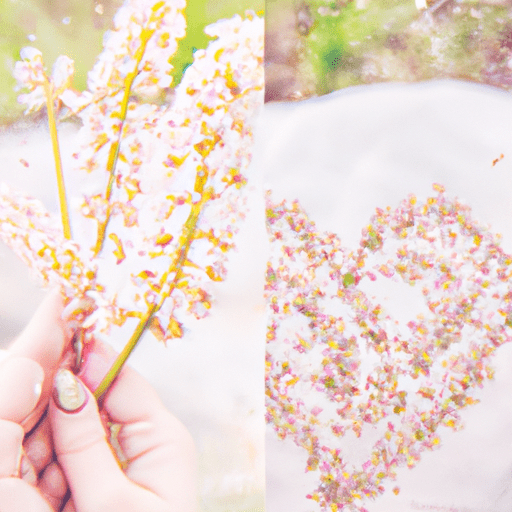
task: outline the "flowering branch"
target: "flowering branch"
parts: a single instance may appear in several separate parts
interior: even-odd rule
[[[155,33],[157,29],[157,21],[161,22],[163,17],[168,9],[164,2],[159,2],[152,6],[150,15],[147,21],[147,25],[142,30],[140,36],[140,43],[134,55],[133,62],[133,69],[127,73],[123,83],[122,96],[119,107],[119,111],[115,111],[115,115],[119,117],[118,129],[118,136],[112,141],[108,155],[107,166],[107,171],[109,175],[108,183],[106,188],[105,197],[107,204],[110,204],[115,175],[116,166],[119,154],[122,136],[128,110],[130,96],[132,95],[132,88],[135,80],[140,72],[140,65],[143,59],[148,43]],[[106,216],[104,220],[98,222],[98,233],[95,247],[94,254],[98,255],[103,245],[108,224],[112,212],[112,208],[108,206]]]
[[[71,201],[74,237],[66,246],[65,237],[41,223],[36,225],[18,215],[33,200],[7,191],[0,198],[0,236],[45,278],[46,284],[60,284],[86,344],[94,338],[108,337],[112,329],[136,318],[132,336],[98,390],[98,397],[107,389],[146,330],[163,342],[183,335],[185,318],[190,314],[200,318],[208,314],[211,304],[209,282],[224,279],[226,252],[232,247],[237,221],[243,217],[245,175],[251,157],[252,120],[263,99],[263,20],[250,13],[219,22],[205,29],[213,39],[206,50],[197,50],[169,104],[155,104],[150,101],[172,82],[170,58],[176,53],[177,41],[185,35],[184,0],[128,0],[115,17],[113,30],[105,37],[104,50],[88,77],[88,90],[80,93],[72,88],[73,65],[67,57],[57,59],[51,79],[46,78],[39,50],[23,49],[23,61],[16,64],[15,74],[19,84],[30,91],[18,98],[32,110],[57,101],[62,117],[77,116],[81,122],[73,172],[87,174],[87,183]],[[36,218],[55,222],[38,202]]]
[[[21,51],[22,60],[15,65],[14,75],[20,85],[29,88],[29,93],[20,96],[20,101],[28,105],[27,113],[38,109],[45,103],[47,110],[49,131],[51,136],[58,190],[61,215],[62,228],[66,239],[71,239],[71,229],[59,146],[54,108],[54,102],[70,85],[70,77],[73,72],[73,63],[66,57],[59,57],[56,62],[50,79],[44,69],[42,55],[37,49],[28,47]]]
[[[156,305],[155,305],[149,309],[144,318],[140,320],[134,332],[129,340],[114,362],[111,367],[94,392],[95,398],[99,401],[104,395],[120,372],[123,366],[135,348],[149,324],[156,310]]]
[[[148,310],[144,316],[139,322],[132,336],[107,373],[95,391],[94,395],[99,400],[108,389],[119,373],[122,367],[137,344],[147,327],[150,325],[155,313],[160,309],[164,302],[172,293],[183,276],[183,267],[186,261],[189,250],[196,231],[198,220],[203,207],[209,196],[205,194],[202,200],[194,206],[185,224],[180,247],[177,253],[177,260],[172,264],[170,269],[163,277],[164,284],[170,274],[175,276],[172,280],[166,293],[161,295],[159,301],[149,306]]]

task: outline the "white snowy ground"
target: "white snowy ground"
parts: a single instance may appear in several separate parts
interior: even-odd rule
[[[412,192],[420,199],[432,195],[432,182],[443,183],[448,197],[456,196],[472,207],[474,218],[491,225],[493,231],[502,233],[504,251],[512,252],[512,95],[482,86],[448,81],[411,85],[395,84],[351,88],[324,97],[295,104],[269,104],[260,120],[256,167],[263,176],[265,187],[273,190],[273,200],[298,198],[319,229],[337,232],[344,246],[355,247],[362,231],[376,207],[396,206]],[[463,411],[465,430],[456,433],[446,430],[440,432],[442,445],[439,450],[425,453],[416,469],[399,469],[397,480],[382,497],[366,505],[370,512],[412,512],[420,510],[443,512],[511,512],[512,505],[512,346],[502,346],[495,357],[496,378],[478,394],[482,402]],[[266,450],[266,512],[311,512],[320,510],[316,503],[304,498],[318,483],[314,473],[305,473],[306,454],[292,443],[279,441],[268,427]],[[414,318],[419,308],[418,289],[403,287],[398,290],[375,290],[390,312],[400,318]],[[390,490],[396,483],[402,490],[397,497]],[[502,154],[504,158],[493,167],[492,162]]]
[[[228,277],[224,283],[215,283],[215,300],[210,318],[188,323],[190,331],[183,340],[172,343],[166,348],[149,335],[142,340],[130,359],[130,364],[139,371],[153,384],[168,407],[192,431],[199,453],[202,512],[263,512],[264,500],[264,342],[264,308],[262,294],[266,256],[263,205],[261,193],[253,192],[250,199],[250,213],[241,227],[236,243],[239,252],[232,252],[229,258]],[[12,130],[0,134],[0,179],[41,199],[50,211],[58,212],[49,135],[44,127]],[[37,288],[24,265],[5,246],[0,244],[0,346],[5,346],[22,329],[46,293]],[[70,156],[75,129],[63,125],[60,130],[64,169],[71,168]],[[120,350],[126,339],[112,340],[112,344]]]

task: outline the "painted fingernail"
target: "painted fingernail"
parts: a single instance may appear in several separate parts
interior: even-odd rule
[[[56,374],[54,380],[54,387],[53,396],[56,404],[61,410],[72,413],[80,411],[85,405],[87,401],[87,395],[82,385],[72,372],[66,369],[60,369]]]

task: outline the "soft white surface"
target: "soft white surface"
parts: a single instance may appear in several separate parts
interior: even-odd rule
[[[227,280],[214,286],[215,299],[210,317],[200,321],[191,318],[187,325],[190,329],[183,339],[172,343],[166,348],[150,335],[143,338],[128,362],[153,384],[168,407],[187,427],[193,435],[199,452],[200,482],[203,510],[209,512],[230,510],[240,512],[262,505],[264,489],[264,348],[265,324],[262,292],[267,251],[262,194],[252,187],[248,218],[242,223],[236,241],[238,251],[230,253]],[[9,131],[0,135],[0,180],[27,192],[42,200],[50,211],[58,212],[50,137],[43,126],[29,131]],[[27,269],[5,246],[0,244],[0,342],[10,340],[20,331],[46,293],[39,289],[30,278]],[[59,130],[64,169],[70,169],[75,128],[63,124]],[[126,332],[126,337],[112,340],[112,345],[120,350],[132,332]],[[19,159],[29,163],[27,168]]]
[[[263,176],[265,188],[273,189],[273,200],[298,199],[320,229],[337,232],[344,246],[355,247],[366,224],[376,207],[395,206],[412,192],[421,199],[431,195],[433,182],[445,184],[447,196],[456,196],[472,207],[474,218],[491,225],[493,231],[503,233],[503,249],[512,253],[512,96],[486,87],[463,83],[443,81],[414,85],[393,84],[353,88],[301,103],[267,105],[260,119],[256,166]],[[370,512],[412,512],[418,510],[461,512],[509,512],[512,508],[512,371],[512,346],[499,348],[495,359],[496,377],[480,394],[481,403],[462,412],[466,428],[459,434],[441,430],[442,448],[425,454],[416,469],[400,469],[396,484],[402,489],[398,497],[390,492],[366,506]],[[315,474],[305,474],[306,454],[291,443],[278,441],[272,431],[267,429],[267,512],[307,512],[320,510],[315,502],[305,499],[305,494],[316,488]],[[392,315],[409,318],[416,316],[420,290],[407,291],[377,290]],[[492,161],[504,153],[504,159],[493,166]],[[390,490],[395,484],[387,482]]]

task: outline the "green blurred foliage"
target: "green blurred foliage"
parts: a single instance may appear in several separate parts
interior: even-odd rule
[[[266,0],[188,0],[186,11],[187,25],[187,35],[185,39],[180,42],[179,50],[173,60],[174,70],[174,83],[177,84],[180,82],[183,72],[193,61],[193,52],[198,49],[207,47],[209,39],[204,32],[204,27],[221,19],[231,18],[236,14],[244,15],[246,10],[251,10],[262,16]]]
[[[325,2],[313,1],[308,4],[311,13],[316,13],[315,22],[308,36],[306,46],[306,54],[310,61],[310,68],[316,78],[318,93],[322,94],[343,87],[360,83],[366,53],[369,48],[378,48],[384,45],[388,31],[384,28],[390,25],[399,30],[416,15],[417,10],[413,2],[404,2],[400,0],[373,1],[365,8],[359,8],[354,0],[341,8],[334,2],[327,6]],[[319,10],[327,13],[325,16],[318,15]]]
[[[102,16],[96,12],[94,2],[79,0],[55,0],[51,2],[42,0],[0,0],[0,56],[1,68],[0,93],[0,119],[3,125],[17,120],[23,112],[23,107],[18,104],[16,99],[18,94],[15,90],[16,83],[12,75],[14,64],[19,58],[20,49],[27,46],[33,46],[42,51],[47,68],[50,69],[59,54],[65,54],[74,59],[76,72],[75,86],[83,91],[86,81],[86,73],[93,65],[96,57],[101,50],[103,33],[110,25],[113,14],[121,2],[112,0],[105,4]]]
[[[103,35],[111,26],[113,17],[118,8],[123,4],[122,0],[0,0],[0,124],[10,124],[20,119],[24,108],[17,103],[18,93],[15,89],[16,83],[12,75],[14,64],[18,60],[21,48],[32,45],[42,51],[46,67],[49,71],[57,57],[62,54],[67,55],[75,61],[75,87],[80,90],[85,89],[87,76],[102,48]],[[249,9],[262,14],[265,0],[189,0],[186,10],[187,24],[187,37],[181,41],[179,50],[173,61],[174,67],[174,84],[179,83],[184,70],[192,62],[193,50],[206,47],[209,39],[204,33],[205,26],[223,18],[229,18],[238,13],[242,15]]]
[[[388,81],[417,81],[435,78],[453,78],[489,84],[508,90],[512,88],[512,3],[508,0],[428,0],[423,8],[418,8],[413,0],[278,0],[271,3],[267,11],[267,17],[272,18],[271,6],[289,4],[297,23],[296,38],[301,49],[300,63],[295,67],[302,83],[301,97],[317,94],[324,94],[347,86]]]

